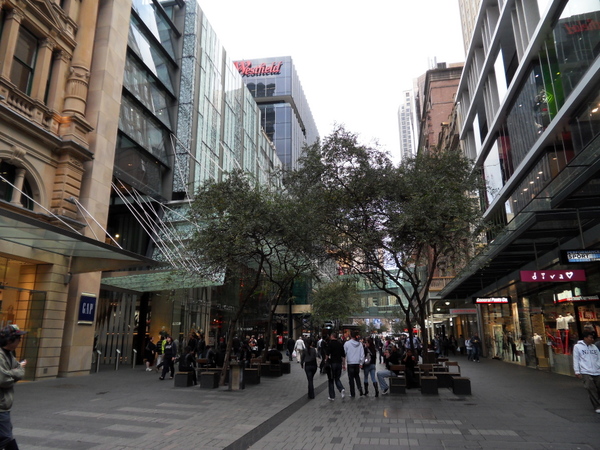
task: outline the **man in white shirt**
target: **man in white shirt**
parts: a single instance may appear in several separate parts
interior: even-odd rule
[[[573,348],[573,366],[576,377],[582,379],[584,386],[588,391],[590,400],[594,408],[596,413],[600,413],[600,351],[595,344],[596,336],[596,332],[587,330],[582,332],[582,340],[578,341]]]

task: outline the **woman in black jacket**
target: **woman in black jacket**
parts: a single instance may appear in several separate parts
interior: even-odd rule
[[[302,365],[304,368],[308,381],[308,399],[315,399],[314,387],[314,383],[313,382],[314,376],[318,369],[317,360],[317,353],[313,339],[308,339],[306,349],[302,352],[301,359]]]
[[[377,351],[373,338],[369,337],[364,345],[365,361],[363,365],[364,383],[364,389],[365,395],[368,395],[368,378],[370,374],[374,389],[375,393],[375,398],[379,396],[378,384],[376,378],[376,373]]]

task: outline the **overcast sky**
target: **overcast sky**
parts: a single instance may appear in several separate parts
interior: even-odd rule
[[[412,89],[413,80],[430,68],[432,60],[449,63],[465,61],[457,0],[308,0],[298,1],[282,0],[197,0],[231,59],[237,60],[284,56],[291,56],[293,60],[321,137],[330,134],[335,124],[344,124],[348,130],[359,134],[363,143],[370,144],[375,140],[397,160],[399,149],[397,113],[402,90]]]

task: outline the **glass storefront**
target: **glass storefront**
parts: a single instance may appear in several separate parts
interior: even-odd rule
[[[493,304],[481,306],[484,341],[488,357],[547,370],[566,375],[573,375],[572,366],[572,349],[584,330],[592,330],[600,335],[600,301],[599,294],[600,274],[591,273],[586,282],[570,283],[557,283],[532,294],[513,297],[513,302],[508,304]],[[516,289],[524,289],[523,284],[518,284]]]

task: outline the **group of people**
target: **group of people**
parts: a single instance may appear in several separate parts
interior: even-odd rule
[[[288,351],[291,361],[295,353],[298,362],[305,371],[308,382],[308,399],[314,399],[314,377],[317,371],[327,374],[328,382],[329,400],[334,402],[337,390],[343,399],[346,394],[345,388],[341,378],[344,371],[348,374],[350,397],[363,396],[369,395],[369,385],[372,384],[374,396],[379,398],[380,388],[382,395],[388,394],[389,388],[386,378],[399,375],[391,370],[392,365],[404,365],[407,379],[407,387],[416,386],[415,374],[415,368],[418,364],[421,348],[420,341],[410,342],[407,338],[393,343],[389,337],[382,341],[377,338],[369,337],[363,340],[358,331],[354,331],[347,339],[340,339],[339,335],[335,332],[316,341],[311,338],[300,338],[288,346]],[[377,372],[378,353],[386,368]]]

